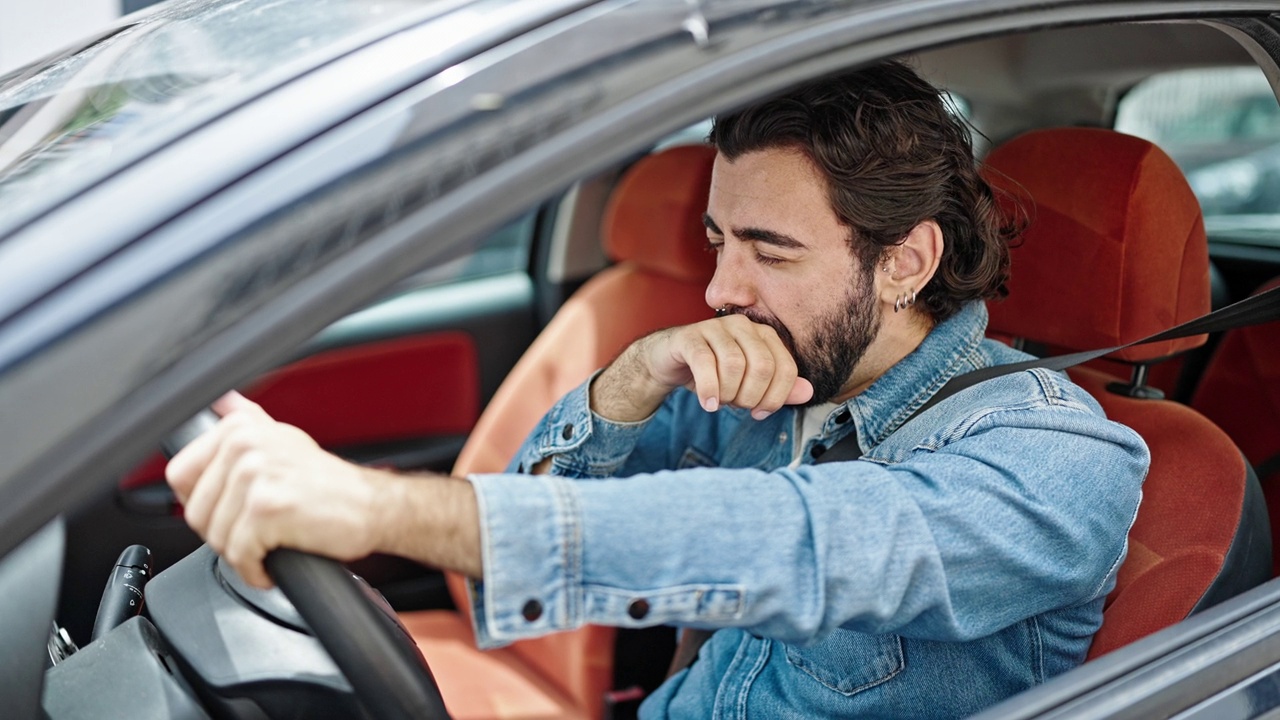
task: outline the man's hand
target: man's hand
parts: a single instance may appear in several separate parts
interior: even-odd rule
[[[711,413],[725,405],[750,409],[755,419],[762,420],[786,404],[805,403],[812,397],[813,388],[809,381],[798,377],[795,361],[772,327],[751,321],[739,314],[656,332],[634,343],[595,380],[591,389],[592,410],[611,420],[626,422],[641,420],[653,413],[672,389],[683,386],[696,392],[704,409]]]
[[[380,550],[479,575],[479,532],[474,497],[468,482],[444,478],[407,478],[354,465],[326,452],[300,429],[274,421],[261,407],[233,391],[212,406],[223,420],[176,455],[166,469],[166,478],[185,507],[186,521],[253,586],[272,586],[261,562],[270,550],[284,546],[349,561]]]

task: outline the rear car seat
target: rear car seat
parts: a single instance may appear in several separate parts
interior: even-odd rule
[[[1226,332],[1207,366],[1192,398],[1192,406],[1217,423],[1239,446],[1256,469],[1267,504],[1272,528],[1280,527],[1280,361],[1280,323],[1269,323]],[[1280,286],[1280,278],[1275,278],[1259,288],[1255,294]],[[1280,571],[1280,567],[1273,567],[1273,575]]]

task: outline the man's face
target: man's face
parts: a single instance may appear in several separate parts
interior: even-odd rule
[[[714,167],[706,222],[709,242],[718,252],[716,272],[706,291],[706,300],[713,309],[722,307],[774,328],[795,357],[800,375],[814,384],[813,404],[828,401],[849,389],[851,373],[878,332],[881,319],[874,286],[874,267],[863,267],[855,258],[849,243],[850,229],[841,223],[829,204],[825,180],[804,154],[794,150],[772,149],[745,154],[732,163],[717,155]]]

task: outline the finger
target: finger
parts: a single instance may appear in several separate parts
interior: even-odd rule
[[[258,404],[252,401],[237,391],[231,390],[213,402],[210,407],[222,418],[233,413],[249,413],[259,415],[265,418],[270,418],[269,414]]]
[[[264,471],[265,459],[259,451],[251,450],[241,455],[230,470],[222,491],[211,514],[205,534],[206,541],[216,550],[220,551],[226,547],[235,523],[244,512],[245,497],[255,481],[259,480]]]
[[[752,409],[752,417],[757,420],[763,420],[783,406],[796,383],[798,374],[795,361],[773,329],[765,326],[765,330],[760,333],[761,342],[765,345],[773,360],[774,368],[767,388]]]
[[[746,354],[731,329],[724,324],[717,324],[720,326],[708,328],[704,336],[715,357],[715,370],[717,375],[719,388],[718,399],[720,404],[736,404],[744,380],[747,363]]]
[[[735,333],[735,338],[747,359],[738,393],[733,402],[736,406],[755,410],[765,396],[774,380],[775,373],[779,371],[779,359],[770,347],[753,328],[746,328],[744,332]],[[790,362],[789,356],[783,363]]]
[[[677,359],[688,367],[693,378],[692,382],[701,405],[708,412],[714,412],[718,409],[721,392],[716,364],[716,356],[701,333],[692,333],[685,336],[680,345]]]
[[[275,547],[267,544],[261,534],[263,528],[258,520],[247,512],[241,514],[232,527],[228,537],[226,547],[220,553],[244,580],[252,586],[265,589],[272,587],[273,583],[263,564],[267,552]]]
[[[216,451],[199,476],[184,507],[184,516],[189,525],[205,539],[212,514],[223,492],[227,478],[239,457],[252,448],[252,430],[244,426],[245,422],[232,416],[225,419],[220,423],[221,437]]]
[[[786,405],[793,405],[807,403],[813,398],[814,392],[814,388],[808,379],[801,378],[797,378],[792,388],[785,401]]]
[[[220,422],[217,426],[199,435],[169,460],[165,468],[165,478],[181,502],[185,505],[199,478],[218,450],[230,424]]]

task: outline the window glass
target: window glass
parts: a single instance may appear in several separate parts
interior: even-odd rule
[[[1206,226],[1211,238],[1280,245],[1280,105],[1261,70],[1257,67],[1197,68],[1157,75],[1140,82],[1118,103],[1115,129],[1147,139],[1162,147],[1183,170],[1205,213]]]
[[[183,0],[166,3],[163,9],[107,33],[67,56],[57,55],[0,78],[0,227],[46,200],[69,183],[89,178],[150,144],[191,117],[249,95],[275,77],[291,77],[290,63],[306,68],[356,42],[361,33],[383,25],[398,27],[429,6],[418,0]],[[246,4],[254,6],[254,12],[243,11]]]
[[[480,241],[470,253],[446,262],[433,265],[426,270],[411,277],[401,284],[400,290],[409,289],[454,282],[516,271],[527,271],[531,246],[536,224],[536,211],[531,211],[513,221],[501,227]]]

